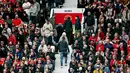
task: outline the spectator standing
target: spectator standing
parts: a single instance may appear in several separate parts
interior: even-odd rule
[[[30,11],[31,3],[27,0],[25,0],[22,6],[23,10],[25,11],[28,16],[29,20],[30,18]]]
[[[34,4],[37,6],[37,10],[36,15],[37,13],[36,18],[36,23],[39,23],[40,19],[39,20],[40,15],[39,17],[40,13],[39,15],[40,11],[40,6],[39,2],[38,2],[35,0],[33,0]]]
[[[41,29],[41,33],[43,33],[44,32],[46,37],[50,36],[50,33],[53,29],[53,27],[51,23],[47,20],[46,21],[46,22]]]
[[[70,44],[68,43],[68,39],[65,32],[64,31],[59,39],[59,42],[62,41],[62,38],[65,37],[65,42],[66,40],[67,44]]]
[[[116,0],[115,6],[115,10],[116,16],[120,16],[120,13],[123,6],[122,5],[120,1],[121,0]]]
[[[70,17],[68,17],[64,22],[63,28],[64,26],[64,31],[66,32],[69,43],[70,43],[70,36],[71,38],[73,28],[72,27],[72,23]]]
[[[60,59],[61,69],[63,66],[63,59],[65,56],[65,66],[67,66],[67,55],[69,52],[69,48],[67,42],[65,41],[65,37],[62,37],[62,41],[59,42],[58,45],[59,50],[60,54]]]
[[[31,5],[30,12],[31,15],[30,18],[35,25],[36,25],[37,21],[37,16],[40,10],[40,6],[39,3],[38,3],[34,0],[34,3]]]
[[[93,16],[89,10],[88,15],[85,19],[84,22],[84,30],[85,28],[87,32],[91,32],[92,29],[94,32],[94,26],[93,26],[95,23],[94,17]]]
[[[81,31],[81,24],[80,19],[77,15],[75,18],[76,23],[75,21],[75,32],[80,31]]]
[[[57,36],[57,40],[59,40],[61,36],[64,31],[63,25],[62,24],[58,24],[58,26],[57,24],[55,28],[57,31],[58,35]]]

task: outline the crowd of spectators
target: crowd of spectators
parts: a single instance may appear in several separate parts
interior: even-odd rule
[[[84,27],[83,32],[79,31],[82,29],[79,29],[74,37],[74,43],[72,46],[73,51],[71,55],[72,59],[69,66],[69,73],[130,73],[130,4],[128,3],[127,5],[123,3],[123,0],[82,0],[78,0],[77,8],[85,8],[84,15],[84,24],[83,22]],[[95,31],[93,31],[95,25],[95,21],[97,18],[97,30]],[[128,1],[126,0],[124,0],[124,1]]]
[[[63,33],[65,30],[66,34],[65,40],[66,38],[67,44],[72,44],[72,47],[73,51],[71,55],[71,59],[72,59],[69,65],[70,66],[69,71],[69,73],[130,73],[130,4],[126,5],[125,3],[125,5],[119,0],[78,0],[78,8],[85,8],[84,15],[84,28],[82,33],[81,30],[81,25],[79,17],[77,15],[75,26],[76,32],[73,37],[72,32],[73,32],[72,25],[70,18],[68,18],[65,22],[63,26],[61,25],[57,25],[55,30],[53,24],[49,21],[48,16],[48,9],[58,7],[64,3],[64,0],[9,0],[0,0],[0,73],[52,73],[55,69],[55,59],[56,61],[55,55],[57,51],[58,53],[58,48],[57,43],[63,38],[61,37],[65,35],[61,33]],[[95,19],[97,19],[97,29],[98,30],[94,31],[95,22]]]
[[[55,36],[56,34],[54,33],[55,31],[53,27],[53,24],[50,23],[48,17],[48,9],[58,7],[58,6],[63,4],[64,2],[64,0],[0,0],[0,73],[52,73],[55,69],[55,45],[57,41],[57,39]]]

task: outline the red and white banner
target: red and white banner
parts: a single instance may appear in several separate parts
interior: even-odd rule
[[[73,25],[74,23],[75,25],[75,17],[78,16],[79,16],[79,17],[82,22],[82,13],[83,13],[82,9],[54,9],[55,23],[55,24],[59,24],[59,23],[63,24],[66,18],[70,17]]]

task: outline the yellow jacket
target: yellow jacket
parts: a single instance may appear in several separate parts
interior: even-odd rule
[[[93,73],[103,73],[102,70],[99,70],[99,72],[96,70],[94,70]]]

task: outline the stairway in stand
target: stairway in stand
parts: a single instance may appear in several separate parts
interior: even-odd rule
[[[77,0],[65,0],[65,3],[63,4],[63,8],[77,8]]]
[[[60,63],[60,54],[56,54],[56,60],[55,65],[55,69],[54,73],[68,73],[69,65],[69,64],[71,60],[71,56],[72,50],[71,46],[69,46],[70,52],[68,56],[68,62],[67,66],[63,66],[63,68],[61,68]],[[65,0],[65,3],[63,4],[63,8],[77,8],[77,0]]]
[[[69,64],[71,60],[71,56],[72,50],[71,46],[69,46],[70,52],[68,56],[68,63],[66,67],[64,64],[63,68],[61,68],[60,63],[60,54],[56,54],[56,59],[55,66],[56,64],[55,69],[54,73],[68,73],[69,65]],[[64,61],[65,61],[65,60],[64,59]],[[64,62],[63,61],[63,63],[64,63]]]

